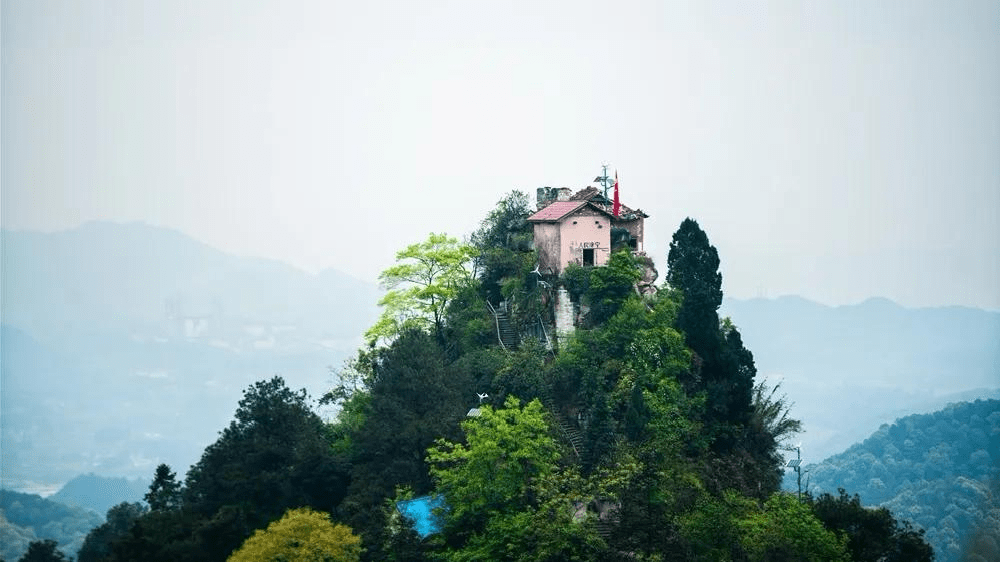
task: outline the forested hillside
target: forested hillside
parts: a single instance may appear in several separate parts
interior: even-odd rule
[[[18,560],[28,549],[30,543],[47,539],[56,541],[63,552],[72,555],[82,546],[85,536],[94,528],[102,522],[101,516],[83,508],[67,505],[32,494],[26,494],[4,490],[0,490],[0,559],[11,561]]]
[[[258,382],[246,389],[232,420],[182,480],[166,465],[159,466],[146,498],[149,512],[131,512],[128,525],[103,526],[89,536],[78,560],[245,560],[326,554],[339,560],[919,560],[932,560],[932,551],[919,534],[884,511],[867,510],[837,496],[804,501],[779,490],[783,467],[780,444],[801,428],[781,395],[758,382],[752,353],[744,345],[738,327],[717,314],[723,298],[719,255],[695,220],[686,219],[674,234],[666,260],[666,283],[649,287],[652,258],[617,246],[604,267],[570,266],[560,275],[538,271],[526,195],[513,191],[491,211],[468,243],[437,233],[398,252],[396,264],[383,272],[383,314],[366,333],[368,342],[339,373],[339,384],[321,398],[340,409],[332,424],[318,418],[305,391],[292,391],[280,376]],[[440,506],[418,534],[397,505],[429,496]],[[556,302],[574,311],[574,329],[554,331]]]
[[[970,403],[958,403],[931,414],[908,416],[883,426],[866,440],[821,463],[808,466],[811,492],[836,492],[836,488],[845,488],[859,495],[865,504],[888,507],[894,513],[926,530],[926,538],[934,547],[941,562],[962,561],[965,554],[991,552],[993,557],[985,556],[986,560],[995,560],[1000,554],[1000,466],[1000,400],[978,400]]]

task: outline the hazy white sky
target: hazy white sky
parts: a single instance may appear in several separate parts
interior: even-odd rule
[[[4,228],[56,230],[96,219],[145,222],[172,227],[228,252],[282,259],[310,271],[333,267],[372,281],[398,249],[435,231],[467,236],[498,199],[515,187],[533,195],[538,185],[584,187],[608,160],[620,170],[623,202],[648,212],[646,247],[664,272],[668,239],[685,215],[696,218],[720,251],[726,294],[737,297],[797,294],[835,305],[883,295],[910,306],[961,304],[1000,309],[1000,3],[995,1],[689,2],[497,2],[157,1],[73,2],[2,0],[2,221]]]

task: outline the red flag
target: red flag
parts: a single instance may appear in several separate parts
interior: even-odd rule
[[[620,208],[619,191],[619,187],[618,174],[616,169],[614,188],[613,214],[615,217],[619,217]]]

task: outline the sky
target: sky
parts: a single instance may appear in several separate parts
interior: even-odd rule
[[[537,186],[586,188],[606,162],[619,171],[622,201],[648,213],[645,247],[664,275],[669,239],[685,216],[696,219],[719,250],[726,296],[741,298],[795,294],[836,306],[880,295],[908,306],[964,305],[1000,310],[1000,33],[1000,3],[994,1],[692,2],[374,2],[192,0],[77,2],[2,0],[2,191],[0,221],[4,229],[63,230],[91,220],[134,221],[169,227],[230,253],[279,259],[311,272],[331,267],[371,281],[393,262],[396,251],[437,231],[467,237],[499,199],[515,188],[534,196]]]

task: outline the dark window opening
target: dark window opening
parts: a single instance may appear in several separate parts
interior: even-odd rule
[[[583,249],[583,266],[594,266],[594,249]]]

